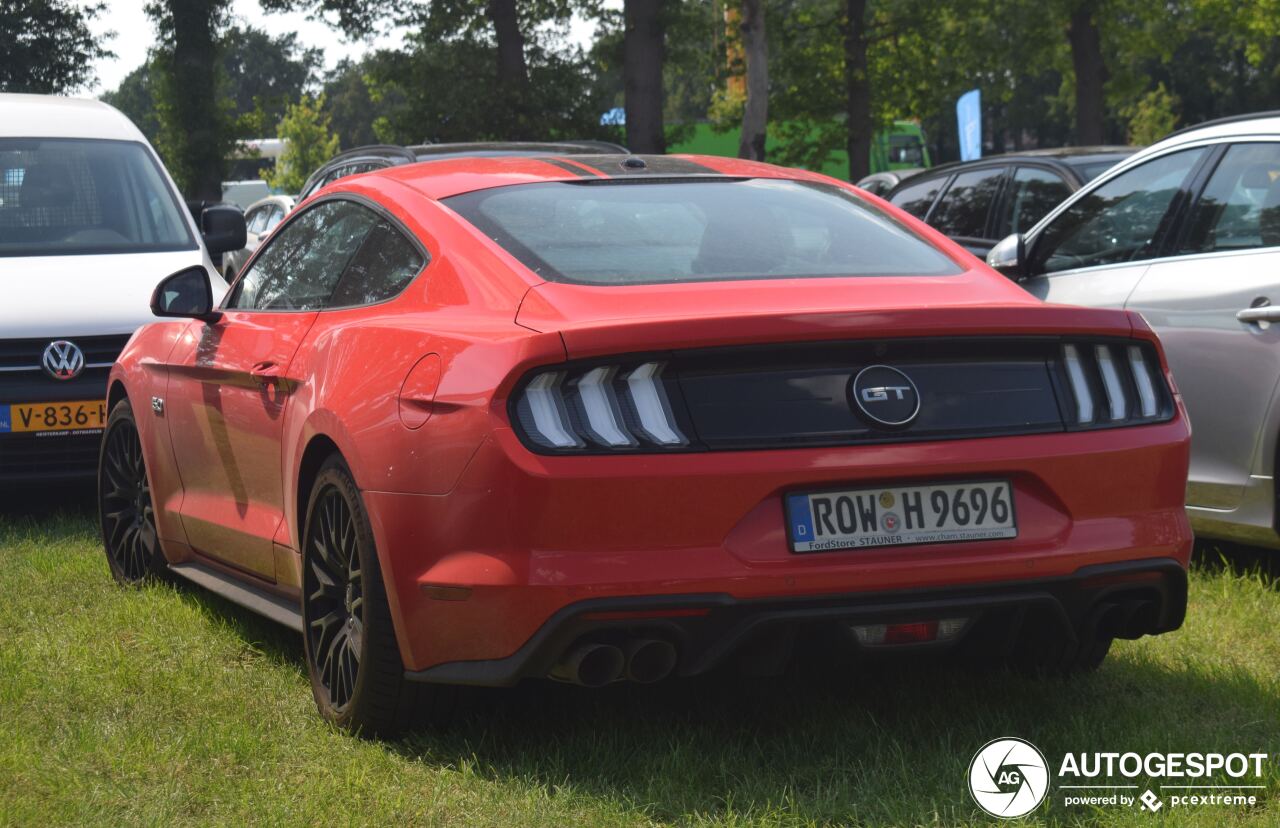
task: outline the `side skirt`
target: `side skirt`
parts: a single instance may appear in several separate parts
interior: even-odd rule
[[[301,609],[298,604],[258,588],[241,580],[194,561],[186,561],[169,565],[169,569],[175,574],[213,593],[300,633],[304,630]]]

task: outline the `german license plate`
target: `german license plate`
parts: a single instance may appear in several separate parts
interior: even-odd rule
[[[814,552],[841,549],[956,542],[1013,538],[1018,536],[1012,490],[1009,481],[980,481],[918,486],[894,486],[808,493],[791,493],[785,498],[790,545],[793,552]]]
[[[9,404],[0,404],[0,433],[100,430],[104,428],[106,417],[106,406],[103,400]]]

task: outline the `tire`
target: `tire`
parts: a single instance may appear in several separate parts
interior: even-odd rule
[[[347,465],[335,454],[321,465],[309,496],[304,536],[302,600],[305,654],[313,695],[321,715],[338,726],[366,737],[393,737],[419,724],[443,722],[451,712],[455,688],[406,681],[368,515]]]
[[[115,405],[109,415],[101,445],[98,474],[98,496],[99,516],[105,552],[112,575],[119,584],[133,586],[162,577],[167,573],[167,565],[159,544],[148,476],[135,418],[128,400],[124,398]]]

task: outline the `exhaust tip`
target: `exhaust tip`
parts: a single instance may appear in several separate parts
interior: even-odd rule
[[[676,647],[666,641],[651,639],[640,639],[630,643],[627,649],[626,664],[626,677],[630,680],[644,684],[657,682],[669,676],[675,668],[677,661]]]
[[[623,672],[625,661],[624,653],[616,646],[606,644],[588,643],[573,648],[551,671],[549,675],[555,679],[592,688],[603,686],[619,679]]]

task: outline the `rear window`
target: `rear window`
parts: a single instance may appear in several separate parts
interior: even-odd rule
[[[800,278],[850,276],[949,275],[960,272],[955,263],[905,227],[854,196],[835,186],[769,179],[641,182],[634,179],[620,182],[551,182],[481,190],[448,198],[444,202],[544,279],[592,285],[638,284],[767,278]]]
[[[179,204],[151,154],[141,144],[123,141],[97,140],[0,138],[0,256],[40,256],[171,251],[196,248]]]

